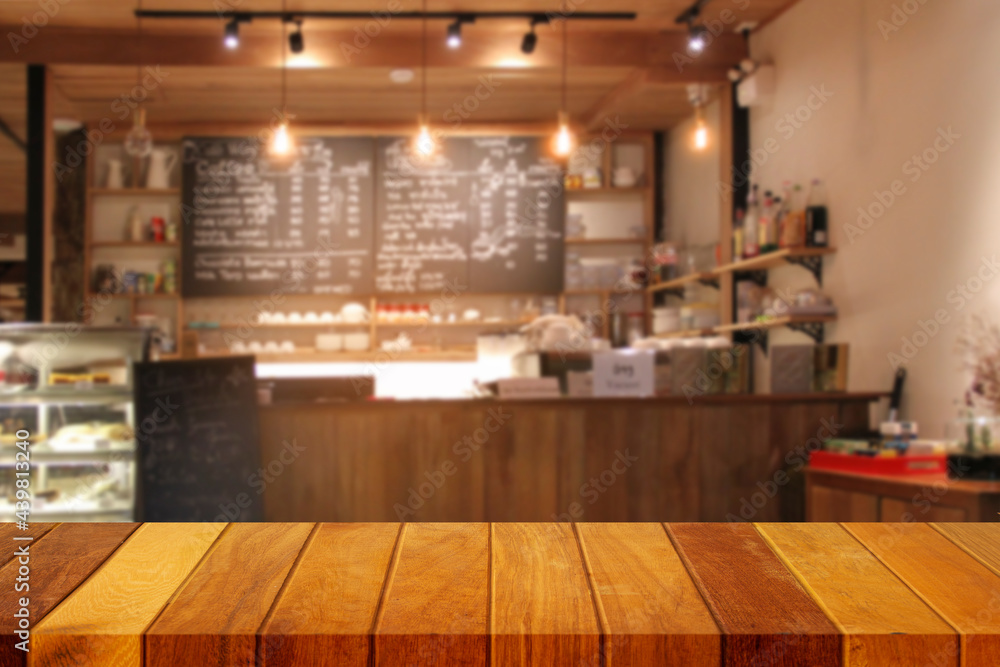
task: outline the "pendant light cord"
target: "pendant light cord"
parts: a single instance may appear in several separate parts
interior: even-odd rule
[[[287,122],[287,107],[286,103],[287,89],[287,32],[287,24],[285,20],[286,10],[286,0],[282,0],[282,31],[281,35],[282,49],[281,97],[282,115],[282,122]]]
[[[427,121],[427,0],[423,0],[422,7],[423,11],[422,32],[422,90],[421,113],[426,123]]]
[[[136,85],[140,87],[141,83],[142,60],[141,55],[143,48],[143,40],[141,12],[142,12],[142,0],[137,0],[137,4],[136,23],[138,43],[136,71]]]
[[[568,56],[568,37],[567,28],[568,20],[566,0],[563,0],[562,7],[562,34],[563,48],[561,106],[564,113],[568,114],[567,103],[567,86]]]

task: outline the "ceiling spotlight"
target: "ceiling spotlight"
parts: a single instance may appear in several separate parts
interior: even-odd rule
[[[692,24],[689,30],[689,37],[688,48],[691,53],[699,54],[703,52],[707,44],[706,39],[707,30],[702,26]]]
[[[289,38],[289,48],[292,53],[297,54],[301,53],[304,49],[304,39],[301,30],[302,21],[296,21],[296,28],[294,32],[290,33]]]
[[[537,36],[534,31],[534,27],[533,26],[531,32],[525,34],[522,42],[521,49],[524,54],[528,55],[532,54],[537,44]]]
[[[224,40],[225,46],[230,49],[236,49],[239,45],[239,25],[237,19],[235,17],[225,25]]]
[[[521,49],[524,54],[529,55],[533,53],[537,44],[537,36],[535,32],[536,25],[548,23],[548,18],[543,15],[532,17],[530,25],[530,32],[526,33],[522,42]]]
[[[449,48],[456,49],[460,47],[462,42],[461,31],[461,21],[456,18],[456,21],[448,26],[447,31],[447,44]]]

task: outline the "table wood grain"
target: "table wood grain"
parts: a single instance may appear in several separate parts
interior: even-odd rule
[[[23,532],[0,524],[5,554],[24,541],[30,543],[30,653],[14,649],[16,597],[6,592],[0,599],[0,667],[16,666],[290,665],[568,665],[588,667],[660,666],[905,665],[959,667],[1000,664],[1000,534],[992,524],[626,524],[602,523],[462,524],[58,524]],[[12,591],[20,563],[9,558],[0,571],[5,591]]]

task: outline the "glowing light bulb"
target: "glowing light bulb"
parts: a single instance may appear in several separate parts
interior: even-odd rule
[[[133,157],[146,157],[151,153],[153,146],[153,140],[151,134],[145,125],[145,109],[140,108],[135,111],[133,128],[127,134],[124,141],[124,148],[126,153]]]
[[[436,147],[434,139],[427,124],[421,124],[420,130],[416,139],[416,150],[421,156],[428,157],[434,154]]]
[[[291,140],[287,123],[282,122],[275,131],[271,147],[271,153],[275,155],[287,155],[291,150]]]
[[[555,136],[553,148],[556,155],[562,157],[569,156],[573,151],[575,144],[575,138],[570,128],[568,116],[564,113],[560,113],[559,122],[559,128]]]
[[[708,128],[703,119],[699,118],[696,125],[694,135],[694,146],[696,150],[703,150],[707,148],[709,141],[709,133]]]

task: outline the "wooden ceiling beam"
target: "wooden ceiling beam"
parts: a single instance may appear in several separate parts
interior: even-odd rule
[[[16,41],[0,51],[0,61],[42,64],[129,65],[152,62],[162,67],[181,66],[280,67],[283,40],[277,35],[248,34],[242,37],[239,49],[225,49],[221,34],[180,34],[146,33],[140,41],[133,31],[84,29],[47,26],[25,41]],[[743,37],[733,33],[721,34],[700,57],[690,58],[686,52],[686,35],[682,32],[584,31],[569,35],[569,67],[661,67],[675,70],[679,76],[698,78],[698,72],[713,71],[731,66],[747,54]],[[308,34],[304,56],[317,67],[414,67],[421,62],[421,36],[405,31],[387,30],[366,40],[352,29]],[[529,57],[520,52],[520,32],[497,31],[467,39],[460,50],[449,49],[442,38],[428,42],[428,66],[455,68],[548,68],[561,66],[561,42],[556,34],[540,33],[537,48]],[[22,26],[0,25],[0,35],[20,35]]]
[[[671,85],[691,83],[706,83],[727,82],[727,67],[711,67],[687,68],[685,72],[672,67],[638,68],[631,73],[619,84],[605,95],[582,116],[581,124],[590,131],[599,127],[607,117],[621,107],[623,102],[649,88],[658,85]]]

